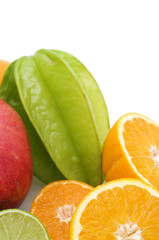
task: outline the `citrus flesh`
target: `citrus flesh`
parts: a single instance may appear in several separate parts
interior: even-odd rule
[[[145,183],[139,180],[133,179],[122,179],[118,180],[115,180],[99,186],[86,195],[74,212],[71,222],[70,231],[70,240],[117,240],[154,240],[159,239],[159,193],[156,189]]]
[[[1,82],[5,73],[5,72],[10,64],[9,62],[4,60],[0,60],[0,85],[1,83]]]
[[[106,181],[121,178],[137,178],[155,186],[155,187],[159,189],[159,125],[155,122],[148,118],[139,114],[131,113],[123,116],[117,121],[111,129],[106,140],[104,144],[102,158],[102,165],[103,171],[106,177]]]
[[[48,232],[49,236],[51,240],[67,240],[69,235],[69,231],[70,223],[73,213],[75,209],[79,203],[88,192],[94,188],[87,184],[78,181],[70,180],[62,180],[64,181],[59,181],[51,183],[44,187],[40,192],[35,198],[31,206],[30,212],[40,219],[44,225]]]
[[[48,240],[50,239],[46,230],[42,224],[36,217],[31,214],[21,210],[15,209],[8,209],[10,210],[6,210],[0,211],[0,240]]]

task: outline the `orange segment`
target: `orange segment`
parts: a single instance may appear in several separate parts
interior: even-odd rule
[[[70,231],[70,240],[117,240],[146,240],[144,239],[154,240],[159,239],[155,236],[159,236],[159,193],[156,189],[145,183],[139,180],[131,179],[122,179],[118,180],[115,180],[99,186],[86,195],[74,212],[71,222]]]
[[[3,78],[4,74],[8,67],[10,63],[6,61],[2,60],[0,60],[0,85]]]
[[[106,181],[121,178],[137,178],[142,180],[148,183],[153,185],[159,189],[159,125],[150,119],[146,117],[136,113],[131,113],[123,116],[117,121],[111,129],[105,141],[103,149],[102,160],[102,165],[103,171],[106,177]]]
[[[39,218],[44,225],[48,232],[49,236],[51,240],[64,240],[68,239],[70,222],[74,211],[76,207],[82,199],[89,191],[93,189],[93,187],[81,182],[72,180],[62,180],[64,181],[59,181],[48,184],[47,186],[43,188],[33,201],[30,212]]]

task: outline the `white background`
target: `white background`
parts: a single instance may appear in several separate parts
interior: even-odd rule
[[[12,61],[24,55],[32,55],[36,51],[42,48],[63,50],[72,54],[78,58],[90,71],[98,83],[105,98],[109,113],[111,127],[119,117],[128,112],[137,112],[143,114],[159,123],[159,24],[159,1],[124,0],[109,1],[95,0],[56,0],[46,0],[10,1],[0,1],[0,59]],[[34,179],[31,189],[21,208],[28,211],[32,200],[43,185]]]

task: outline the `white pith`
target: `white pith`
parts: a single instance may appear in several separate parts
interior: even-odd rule
[[[155,167],[159,167],[159,148],[158,150],[157,146],[151,146],[149,150],[151,155],[151,158],[154,162]]]
[[[121,188],[131,185],[129,186],[134,186],[138,187],[142,189],[146,189],[152,196],[159,198],[159,192],[154,188],[146,184],[141,181],[134,179],[122,179],[118,180],[114,180],[97,187],[88,194],[82,201],[75,211],[72,221],[72,225],[71,227],[73,231],[71,237],[71,239],[75,240],[79,240],[79,234],[80,234],[82,230],[82,226],[80,223],[80,219],[86,207],[92,199],[97,199],[98,195],[103,192],[108,190],[112,190],[113,188],[117,188],[117,187]]]
[[[57,214],[56,219],[57,217],[60,221],[61,222],[65,222],[67,224],[71,221],[72,217],[73,214],[76,208],[74,204],[69,204],[71,205],[66,204],[58,208],[56,212]]]
[[[138,118],[140,118],[147,122],[147,123],[152,124],[159,128],[159,125],[155,122],[148,118],[139,114],[134,114],[136,113],[129,115],[131,114],[126,115],[122,118],[121,119],[119,125],[119,136],[122,147],[127,158],[131,166],[135,172],[139,177],[141,179],[145,182],[151,185],[152,185],[143,175],[139,173],[135,166],[132,162],[131,158],[125,146],[124,137],[123,139],[124,126],[125,122],[129,121],[133,121],[133,119]]]
[[[141,240],[143,239],[141,235],[141,232],[136,223],[131,223],[130,221],[125,224],[119,224],[118,229],[114,234],[114,236],[115,236],[117,240]]]

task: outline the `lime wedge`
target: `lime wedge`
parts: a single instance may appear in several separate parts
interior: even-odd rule
[[[45,228],[38,218],[37,218],[33,215],[24,211],[17,209],[10,209],[6,210],[0,211],[0,240],[49,240],[49,237],[47,232]]]

